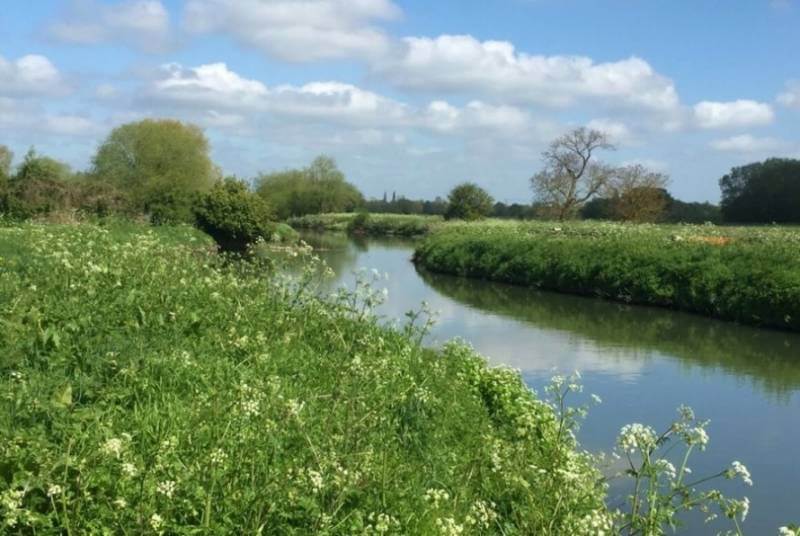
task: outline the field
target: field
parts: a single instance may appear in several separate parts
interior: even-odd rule
[[[439,216],[409,215],[397,214],[368,214],[362,215],[351,213],[343,213],[341,214],[331,214],[311,215],[298,218],[292,218],[288,222],[292,227],[300,229],[310,229],[320,231],[346,231],[356,234],[380,236],[419,237],[429,233],[443,224],[443,219]]]
[[[610,523],[603,501],[605,489],[589,457],[579,453],[558,412],[531,393],[513,370],[491,369],[468,348],[454,343],[436,351],[420,348],[416,329],[394,330],[382,327],[369,311],[379,292],[365,287],[322,300],[316,294],[318,268],[309,257],[307,269],[290,277],[275,271],[278,255],[269,262],[231,260],[215,254],[208,238],[187,227],[26,226],[0,228],[0,392],[0,523],[5,534],[593,534]],[[310,253],[293,251],[294,261]]]
[[[431,271],[504,282],[631,303],[667,307],[758,326],[800,331],[800,230],[783,227],[732,227],[673,225],[639,225],[585,222],[567,223],[489,221],[470,224],[448,224],[436,230],[416,246],[415,259],[418,265]]]

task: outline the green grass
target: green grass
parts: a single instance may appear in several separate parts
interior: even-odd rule
[[[323,301],[316,294],[315,266],[292,279],[256,263],[235,262],[212,254],[209,239],[188,228],[27,225],[0,228],[0,522],[6,534],[455,534],[537,534],[595,534],[590,522],[605,515],[604,488],[589,458],[579,452],[551,406],[534,397],[514,371],[488,368],[484,360],[462,345],[452,344],[437,352],[418,347],[414,333],[383,328],[373,316],[353,312],[371,299],[361,292]]]
[[[735,227],[619,224],[583,222],[562,224],[542,222],[521,223],[489,221],[475,224],[449,224],[438,229],[416,246],[415,259],[419,265],[432,271],[505,282],[632,303],[667,307],[754,325],[800,331],[800,232],[793,228],[775,227]]]
[[[443,224],[443,217],[437,216],[390,214],[369,214],[364,217],[354,213],[345,213],[341,214],[330,214],[310,215],[299,218],[291,218],[288,223],[296,228],[309,229],[320,231],[345,231],[363,235],[378,236],[391,236],[416,237],[425,235]]]

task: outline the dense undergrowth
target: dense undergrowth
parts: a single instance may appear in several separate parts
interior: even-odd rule
[[[294,228],[321,231],[344,231],[354,234],[373,236],[387,236],[416,237],[425,235],[443,224],[443,218],[439,216],[392,214],[343,213],[341,214],[319,214],[290,219],[288,223]]]
[[[595,534],[610,523],[603,503],[604,489],[589,457],[580,453],[553,407],[534,397],[514,371],[490,368],[468,348],[453,343],[438,351],[421,349],[412,330],[387,330],[369,313],[370,295],[365,289],[321,300],[315,291],[316,266],[291,279],[270,273],[264,263],[231,261],[211,253],[210,240],[187,227],[147,229],[143,227],[45,226],[0,227],[0,478],[0,523],[5,534]]]
[[[415,259],[418,265],[432,271],[505,282],[632,303],[668,307],[755,325],[800,331],[800,233],[789,228],[773,227],[735,228],[731,227],[632,225],[601,223],[536,223],[487,222],[443,226],[416,246]]]

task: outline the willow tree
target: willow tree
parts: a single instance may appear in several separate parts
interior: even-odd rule
[[[554,140],[543,154],[544,168],[529,180],[538,202],[543,203],[560,221],[573,216],[585,203],[595,196],[603,192],[613,177],[614,169],[600,162],[595,158],[598,151],[615,149],[604,132],[580,127]]]

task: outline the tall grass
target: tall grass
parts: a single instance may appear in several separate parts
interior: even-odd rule
[[[437,352],[420,348],[413,326],[404,331],[383,328],[369,311],[376,295],[366,287],[323,300],[317,296],[316,266],[286,278],[255,262],[232,262],[210,253],[208,239],[187,228],[115,228],[26,225],[0,228],[0,457],[0,523],[5,534],[597,534],[597,526],[611,526],[603,501],[605,489],[588,456],[579,452],[559,413],[527,390],[516,371],[490,368],[467,347],[454,343]]]
[[[800,331],[800,231],[779,227],[737,228],[706,226],[666,226],[599,223],[486,223],[445,225],[416,246],[415,259],[419,265],[432,271],[505,282],[632,303],[668,307],[754,325]]]

